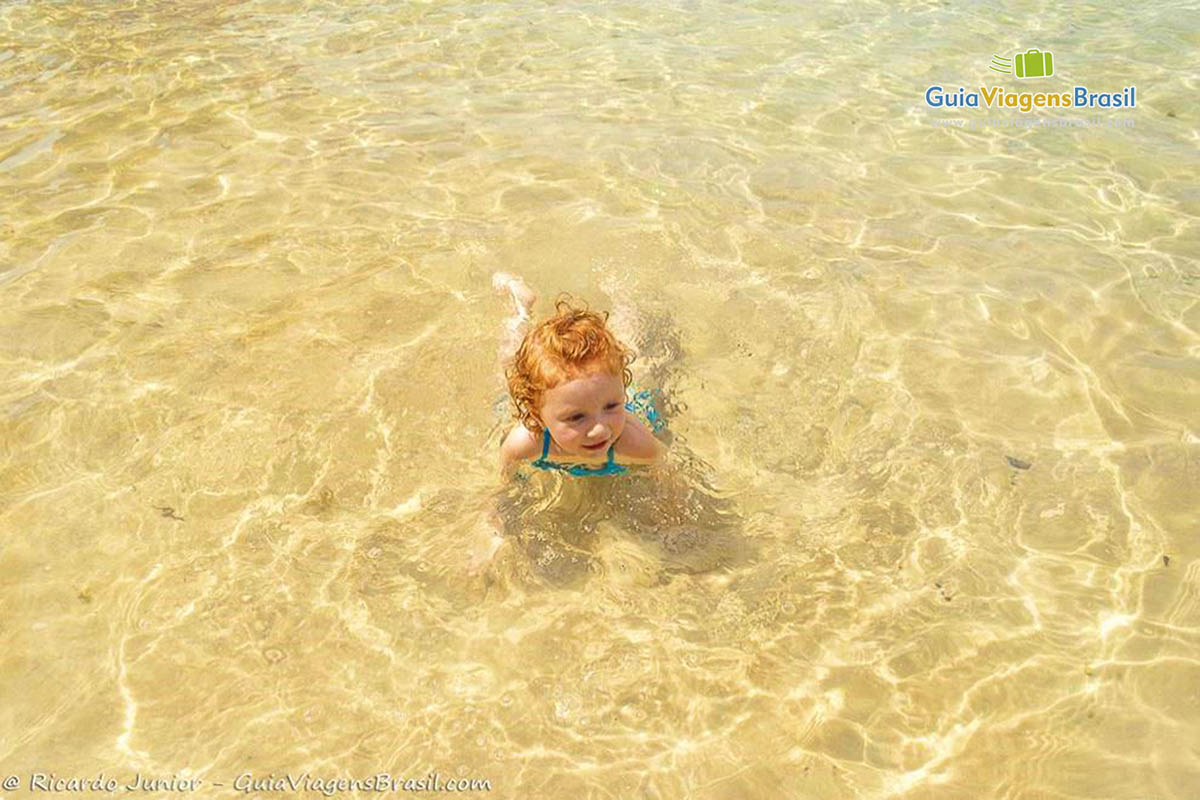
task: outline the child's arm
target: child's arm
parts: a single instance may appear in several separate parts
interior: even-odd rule
[[[481,518],[475,539],[470,546],[468,562],[468,574],[475,575],[482,573],[496,557],[505,544],[503,536],[503,524],[497,504],[501,498],[498,492],[489,500]],[[523,425],[517,425],[505,438],[500,447],[500,465],[502,478],[506,480],[515,470],[520,461],[534,458],[540,453],[536,440]]]

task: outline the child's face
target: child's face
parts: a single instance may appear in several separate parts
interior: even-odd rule
[[[546,391],[543,396],[540,413],[541,420],[553,439],[564,452],[584,456],[605,455],[608,449],[621,435],[625,422],[625,388],[620,376],[598,371],[575,378]]]

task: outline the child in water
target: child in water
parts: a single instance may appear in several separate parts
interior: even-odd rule
[[[629,464],[651,464],[659,460],[666,450],[647,426],[626,407],[626,392],[633,378],[628,366],[635,356],[606,327],[608,316],[579,307],[566,298],[556,301],[556,314],[534,325],[530,323],[536,296],[519,278],[505,273],[496,273],[492,285],[511,294],[517,310],[508,325],[509,338],[501,350],[510,352],[521,336],[514,355],[506,362],[505,373],[518,424],[506,435],[500,448],[502,474],[509,475],[517,465],[527,461],[535,468],[580,477],[595,477],[625,473]]]
[[[667,435],[654,395],[647,390],[626,396],[633,378],[629,366],[635,355],[610,331],[608,315],[587,310],[566,299],[558,299],[553,316],[535,323],[532,312],[537,297],[519,278],[500,272],[492,280],[497,290],[511,293],[515,306],[500,353],[517,424],[506,434],[500,447],[502,475],[514,475],[520,465],[576,477],[610,476],[627,472],[630,465],[662,463],[668,449],[654,434]],[[661,566],[694,572],[711,570],[734,560],[738,551],[738,515],[729,512],[724,501],[690,485],[679,471],[668,469],[656,474],[656,480],[631,482],[618,488],[623,499],[604,516],[658,548]],[[559,582],[574,574],[590,574],[595,557],[578,544],[595,530],[595,520],[564,521],[543,509],[537,513],[544,524],[526,518],[496,494],[493,507],[484,514],[468,565],[470,574],[480,575],[510,543],[520,542],[533,562]],[[539,534],[541,530],[556,531],[583,536],[568,544]],[[633,412],[644,412],[644,421]]]

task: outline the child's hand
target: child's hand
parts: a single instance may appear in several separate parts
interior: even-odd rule
[[[472,552],[467,560],[467,575],[474,577],[483,574],[491,565],[498,555],[505,547],[506,541],[499,537],[495,537],[483,547]]]
[[[495,509],[491,509],[481,520],[475,531],[476,535],[468,548],[467,574],[471,576],[477,576],[483,573],[495,560],[507,544],[507,540],[501,535],[502,527],[499,517]]]

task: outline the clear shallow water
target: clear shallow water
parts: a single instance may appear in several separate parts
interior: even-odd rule
[[[0,513],[3,628],[0,759],[7,773],[198,775],[227,785],[240,773],[488,777],[500,797],[1191,797],[1200,773],[1200,547],[1195,536],[1200,383],[1196,80],[1180,59],[1200,44],[1190,4],[1116,10],[922,3],[793,10],[787,4],[263,4],[5,4],[0,11]],[[663,475],[598,482],[523,482],[499,499],[511,547],[487,576],[469,577],[464,564],[495,492],[497,345],[506,304],[489,289],[494,269],[520,272],[546,299],[567,290],[617,312],[617,324],[642,353],[635,375],[671,397],[672,462]],[[921,101],[928,84],[1025,86],[987,73],[988,58],[1036,45],[1055,52],[1056,86],[1139,87],[1133,129],[945,130]]]

